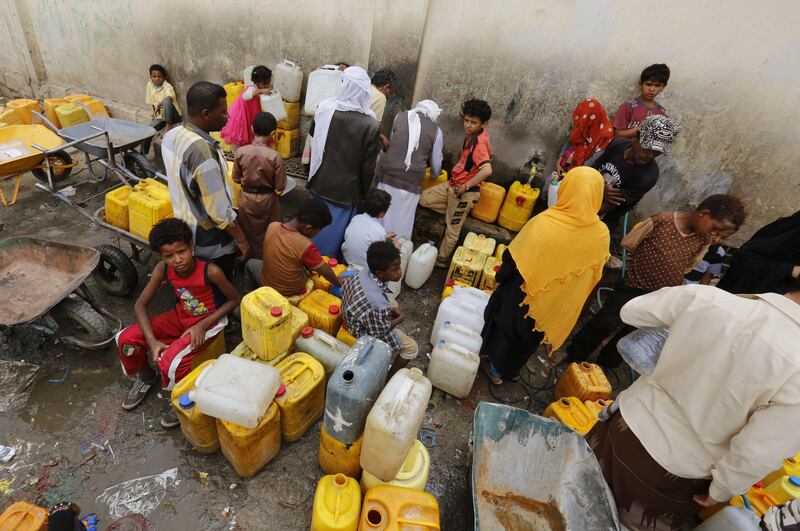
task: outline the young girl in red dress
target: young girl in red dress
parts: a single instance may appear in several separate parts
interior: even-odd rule
[[[260,95],[268,95],[272,93],[271,86],[271,70],[265,66],[260,65],[253,68],[251,80],[245,80],[246,88],[237,98],[228,110],[228,120],[220,133],[221,138],[230,145],[234,153],[239,146],[252,144],[254,137],[252,127],[255,116],[261,111]]]

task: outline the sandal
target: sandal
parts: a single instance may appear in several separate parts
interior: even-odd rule
[[[496,385],[501,385],[503,382],[501,375],[496,371],[490,361],[486,360],[481,360],[480,366],[483,371],[487,376],[492,383]]]
[[[155,385],[158,379],[158,375],[157,375],[149,381],[145,382],[137,376],[134,380],[132,387],[123,400],[122,407],[125,410],[132,410],[139,406],[146,397],[151,388]]]

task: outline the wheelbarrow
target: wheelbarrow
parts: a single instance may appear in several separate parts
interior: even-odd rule
[[[137,151],[144,141],[156,135],[156,130],[148,125],[115,118],[96,118],[82,102],[75,102],[83,107],[91,121],[60,129],[43,114],[32,112],[56,134],[84,153],[89,174],[96,181],[103,181],[110,172],[114,172],[125,183],[151,177],[166,179],[141,152]],[[99,163],[104,169],[99,175],[95,170],[94,163]]]
[[[474,530],[495,531],[512,529],[529,530],[620,530],[614,499],[592,451],[583,438],[559,422],[532,414],[525,410],[505,405],[481,402],[475,411],[472,441],[472,490],[474,513]]]
[[[110,343],[122,328],[122,322],[97,303],[84,283],[96,268],[100,258],[100,252],[95,249],[28,237],[18,237],[0,241],[0,300],[5,305],[0,313],[0,328],[28,326],[52,336],[56,336],[64,343],[84,349],[99,349]]]
[[[10,199],[6,197],[4,192],[0,187],[0,199],[5,207],[16,203],[23,175],[30,170],[36,178],[46,183],[57,183],[67,178],[75,164],[69,154],[65,150],[64,140],[44,126],[38,125],[13,125],[0,128],[0,180],[15,179]]]

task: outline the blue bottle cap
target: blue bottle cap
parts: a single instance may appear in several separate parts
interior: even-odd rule
[[[442,326],[444,327],[448,327],[452,326],[452,325],[451,321],[447,320],[445,320]]]
[[[799,477],[795,475],[791,475],[789,478],[789,482],[793,485],[799,487],[800,487],[800,477]]]
[[[438,342],[438,346],[440,347],[444,347],[446,343],[447,342],[443,339],[440,339]]]
[[[181,395],[178,400],[179,404],[182,408],[186,409],[190,408],[194,406],[194,402],[190,399],[189,394],[188,392]]]

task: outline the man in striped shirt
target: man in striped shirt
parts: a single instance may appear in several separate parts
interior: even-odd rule
[[[175,217],[183,220],[192,228],[195,245],[195,255],[218,265],[230,280],[232,276],[237,249],[246,257],[249,247],[242,230],[236,222],[237,215],[232,206],[232,193],[226,178],[227,164],[218,142],[208,134],[212,131],[219,131],[227,121],[226,95],[223,87],[213,83],[202,81],[193,85],[186,94],[187,108],[187,120],[181,125],[170,130],[164,137],[162,143],[162,154],[167,174],[171,200]]]

